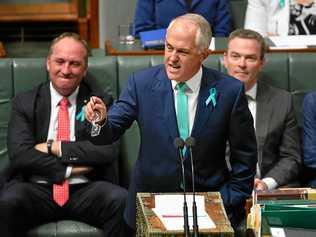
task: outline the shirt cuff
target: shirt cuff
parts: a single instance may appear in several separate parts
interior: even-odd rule
[[[65,179],[68,179],[70,177],[72,170],[73,167],[71,166],[67,166],[67,167],[65,175]]]
[[[62,152],[61,145],[61,141],[58,141],[59,151],[58,157],[62,157]]]
[[[266,177],[268,178],[263,178],[262,181],[267,185],[268,189],[268,190],[272,190],[277,188],[278,187],[278,183],[275,181],[276,180],[270,177]]]

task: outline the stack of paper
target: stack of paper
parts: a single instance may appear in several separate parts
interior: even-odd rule
[[[183,214],[183,195],[155,195],[155,208],[152,209],[162,222],[167,230],[183,230],[184,221]],[[205,210],[205,205],[204,196],[196,195],[196,200],[198,219],[198,223],[199,229],[206,229],[215,228],[215,225],[213,221],[208,215]],[[186,198],[188,207],[189,225],[191,229],[193,222],[192,213],[192,209],[193,195],[187,195]]]
[[[298,49],[299,48],[316,47],[316,35],[295,35],[291,36],[270,36],[269,38],[272,42],[274,45],[269,47],[271,48],[270,49],[276,48],[274,49],[283,48],[287,48],[291,49],[296,48]]]

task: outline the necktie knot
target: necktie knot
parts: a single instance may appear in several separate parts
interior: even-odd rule
[[[184,82],[179,82],[181,83],[177,83],[176,88],[177,90],[183,93],[187,90],[188,87],[186,83]]]
[[[60,141],[69,141],[70,139],[70,127],[69,114],[68,110],[69,100],[65,97],[63,97],[59,103],[58,119],[57,136],[57,140]]]
[[[60,107],[65,108],[67,108],[69,104],[69,101],[67,97],[63,97],[60,101],[59,103]]]
[[[254,100],[256,99],[251,96],[247,94],[246,93],[246,97],[248,101],[248,102],[252,101],[256,101]]]

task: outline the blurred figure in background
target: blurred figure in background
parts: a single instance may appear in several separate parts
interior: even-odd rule
[[[305,35],[316,34],[316,5],[314,0],[248,0],[248,3],[245,20],[245,28],[254,30],[258,32],[264,37],[269,36],[301,35]]]
[[[202,15],[209,23],[211,25],[213,34],[216,37],[228,36],[231,30],[231,18],[229,10],[229,0],[138,0],[137,2],[134,19],[134,32],[135,36],[139,36],[139,32],[165,28],[167,28],[171,21],[178,16],[188,13],[194,13]]]

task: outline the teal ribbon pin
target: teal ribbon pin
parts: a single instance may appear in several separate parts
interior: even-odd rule
[[[210,94],[206,101],[205,102],[205,103],[207,107],[209,103],[212,102],[213,106],[215,107],[217,102],[216,101],[216,95],[217,93],[216,88],[211,88],[209,92],[210,92]]]
[[[83,106],[79,113],[76,115],[76,120],[83,122],[84,122],[85,118],[85,111],[84,110],[85,106]]]
[[[285,0],[279,0],[279,3],[280,7],[284,7],[285,5]]]

